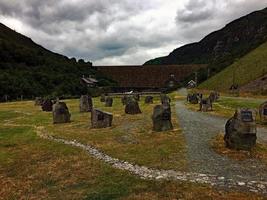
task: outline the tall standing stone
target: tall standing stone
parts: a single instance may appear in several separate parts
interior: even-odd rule
[[[171,110],[170,105],[165,103],[165,104],[155,106],[154,109],[152,117],[153,125],[153,131],[159,132],[164,131],[172,130],[173,128],[173,126],[171,120]]]
[[[267,123],[267,102],[264,102],[264,103],[260,105],[259,109],[260,119],[261,123]]]
[[[102,110],[97,109],[93,109],[91,113],[91,127],[94,128],[104,128],[111,127],[112,125],[113,115],[111,113],[100,111]]]
[[[125,108],[125,112],[126,114],[130,114],[133,115],[142,113],[139,106],[138,102],[133,98],[129,98],[127,101]]]
[[[199,103],[200,107],[199,111],[205,112],[212,111],[213,110],[212,101],[211,102],[210,98],[206,98],[208,99],[201,99],[200,101],[200,105]]]
[[[54,124],[61,123],[69,123],[70,121],[71,114],[70,114],[67,106],[66,103],[62,102],[58,102],[53,105],[53,122]]]
[[[80,112],[91,112],[92,110],[93,105],[92,98],[90,96],[86,95],[82,95],[80,99],[80,104],[79,109],[80,107]]]
[[[105,107],[112,107],[113,103],[113,98],[111,97],[106,97],[105,102]]]
[[[46,112],[51,112],[53,109],[53,103],[51,99],[45,99],[42,103],[42,110]]]
[[[225,142],[227,148],[238,150],[249,150],[256,145],[256,138],[257,140],[256,134],[257,130],[256,129],[256,111],[252,109],[237,109],[234,116],[228,120],[225,126],[225,134],[224,138]]]

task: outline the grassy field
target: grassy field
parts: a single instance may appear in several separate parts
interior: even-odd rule
[[[176,130],[164,133],[154,133],[150,131],[152,126],[150,117],[153,105],[148,106],[141,103],[143,114],[136,116],[126,116],[123,112],[123,108],[120,104],[119,99],[115,100],[113,108],[104,108],[98,99],[94,99],[95,106],[114,113],[114,124],[112,128],[98,130],[90,129],[90,117],[88,113],[82,114],[78,113],[78,100],[70,100],[66,101],[72,114],[72,123],[63,125],[52,125],[52,118],[51,113],[42,112],[39,107],[34,107],[32,102],[24,102],[4,103],[0,104],[0,199],[83,199],[98,200],[121,199],[193,199],[201,199],[264,199],[254,194],[220,191],[205,185],[166,181],[146,181],[123,171],[114,169],[104,163],[94,159],[80,149],[42,139],[35,134],[36,127],[43,127],[51,134],[68,139],[75,139],[83,143],[92,144],[112,156],[132,162],[158,168],[182,170],[187,168],[185,154],[186,146],[174,114],[173,121]]]
[[[199,88],[200,89],[216,90],[223,91],[229,90],[230,87],[233,83],[233,75],[235,80],[234,82],[240,86],[244,85],[266,74],[267,72],[267,42],[266,42],[256,49],[242,58],[238,60],[232,65],[228,67],[224,70],[200,85]]]

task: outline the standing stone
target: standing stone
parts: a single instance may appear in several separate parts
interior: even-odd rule
[[[53,103],[51,99],[45,99],[42,104],[42,110],[47,112],[51,112],[53,109]]]
[[[170,97],[165,94],[162,94],[160,95],[161,99],[161,103],[164,104],[170,104],[171,103],[171,99],[169,98]]]
[[[136,101],[140,101],[140,95],[138,94],[134,94],[133,96]]]
[[[128,98],[125,94],[121,99],[122,104],[125,105],[126,105],[127,99]]]
[[[237,109],[234,116],[228,120],[225,126],[225,134],[224,139],[226,147],[231,149],[240,150],[249,150],[256,145],[256,111],[252,109]]]
[[[261,104],[259,108],[260,120],[262,123],[267,123],[267,102],[263,102],[265,103]]]
[[[40,97],[36,97],[35,100],[35,106],[41,106],[43,102],[43,99]]]
[[[112,125],[113,115],[111,113],[100,111],[102,110],[96,109],[92,109],[91,116],[91,127],[94,128],[102,128],[111,127]]]
[[[58,102],[53,105],[53,122],[54,124],[61,123],[69,123],[70,121],[71,114],[70,114],[67,106],[65,102]]]
[[[153,131],[159,132],[164,131],[172,130],[173,128],[173,126],[171,120],[171,109],[169,104],[161,104],[163,105],[158,105],[154,107],[153,116],[152,114],[153,127]]]
[[[212,102],[216,102],[219,98],[220,95],[219,94],[216,90],[216,92],[214,91],[212,91],[209,96],[209,97],[211,101]]]
[[[146,104],[153,104],[153,96],[146,96],[145,101]]]
[[[211,102],[210,98],[206,98],[208,99],[201,99],[200,102],[200,107],[199,111],[205,112],[212,111],[213,110],[212,101]]]
[[[195,94],[188,94],[187,97],[187,101],[192,104],[198,104],[199,102],[199,98],[198,94],[194,93]]]
[[[105,102],[106,101],[106,97],[105,94],[101,94],[100,98],[100,102]]]
[[[90,96],[86,95],[82,95],[80,99],[80,112],[91,112],[92,110],[93,105],[92,98]]]
[[[126,114],[130,114],[133,115],[142,113],[139,107],[139,105],[137,101],[132,97],[133,98],[129,98],[127,101],[125,108],[125,112]]]
[[[105,101],[105,107],[112,107],[113,102],[113,98],[109,97],[107,97]]]

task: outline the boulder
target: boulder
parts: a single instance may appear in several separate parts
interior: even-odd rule
[[[213,110],[212,101],[211,102],[210,98],[206,98],[208,99],[201,99],[200,102],[200,107],[199,111],[205,112],[212,111]]]
[[[53,103],[51,99],[46,99],[42,102],[42,106],[41,106],[43,111],[47,112],[51,112],[53,109]]]
[[[173,128],[173,126],[171,120],[171,110],[170,105],[165,103],[165,104],[155,106],[154,109],[152,117],[153,125],[153,131],[159,132],[164,131],[172,130]]]
[[[106,101],[106,97],[105,94],[101,94],[100,98],[100,102],[105,102]]]
[[[137,101],[132,97],[132,98],[130,97],[127,101],[125,108],[125,112],[126,114],[130,114],[133,115],[142,113],[139,107],[139,105]]]
[[[145,104],[153,104],[153,96],[146,96],[145,100]]]
[[[113,102],[113,98],[111,97],[106,97],[105,103],[105,107],[112,107]]]
[[[260,119],[261,123],[267,123],[267,102],[264,102],[264,103],[260,105],[259,110]]]
[[[102,110],[96,109],[92,109],[91,116],[91,127],[94,128],[102,128],[111,127],[112,125],[113,115],[111,113],[100,111]]]
[[[161,94],[160,96],[161,100],[161,103],[164,104],[170,104],[171,100],[172,99],[168,98],[170,97],[165,94]]]
[[[225,126],[225,132],[224,139],[226,147],[231,149],[240,150],[249,150],[256,145],[256,138],[257,140],[256,134],[257,130],[256,129],[256,111],[252,109],[246,109],[242,108],[244,109],[237,109],[234,116],[228,120]]]
[[[53,122],[54,124],[61,123],[69,123],[70,121],[71,114],[70,114],[67,106],[66,103],[62,102],[58,102],[53,105]]]
[[[40,97],[36,97],[35,100],[35,106],[41,106],[43,102],[43,98]]]
[[[80,104],[79,109],[80,107],[80,112],[91,112],[93,105],[92,98],[90,96],[86,95],[82,95],[80,99]]]

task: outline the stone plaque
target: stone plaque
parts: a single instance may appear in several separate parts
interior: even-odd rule
[[[253,122],[253,118],[252,113],[251,111],[242,111],[241,114],[241,118],[243,122]]]

